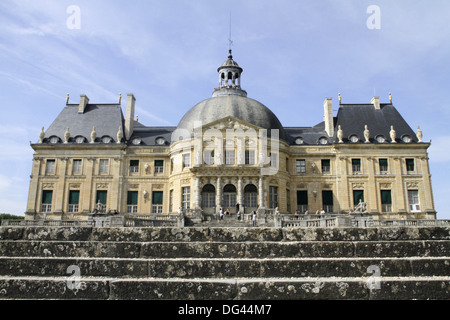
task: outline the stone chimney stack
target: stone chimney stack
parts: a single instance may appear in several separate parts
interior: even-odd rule
[[[83,113],[84,113],[86,107],[89,102],[89,98],[85,95],[83,94],[84,95],[80,95],[80,101],[78,113],[82,114]]]
[[[332,98],[326,98],[324,102],[324,116],[325,126],[325,130],[330,137],[334,135],[334,123],[332,105]]]
[[[127,97],[126,115],[125,120],[125,136],[126,140],[129,140],[133,132],[134,115],[135,111],[135,102],[136,100],[133,94],[128,94]]]
[[[373,104],[376,110],[380,110],[380,100],[379,96],[376,96],[372,98],[371,103],[372,104]]]

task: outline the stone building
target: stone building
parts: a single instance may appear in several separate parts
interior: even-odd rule
[[[137,215],[177,213],[180,207],[187,209],[201,208],[204,212],[214,214],[220,208],[236,213],[238,203],[242,212],[277,209],[282,213],[325,211],[329,213],[364,212],[378,218],[436,218],[427,151],[430,144],[423,141],[420,129],[414,132],[395,108],[390,94],[388,103],[381,103],[378,96],[365,104],[343,104],[339,94],[339,110],[334,117],[331,97],[324,100],[324,120],[313,127],[283,127],[274,113],[260,102],[249,98],[241,86],[242,68],[234,61],[230,51],[228,58],[218,69],[219,83],[212,96],[191,108],[175,127],[152,127],[141,124],[135,117],[135,98],[133,94],[127,94],[125,116],[122,112],[120,96],[118,103],[102,104],[93,103],[83,94],[77,104],[68,103],[47,130],[42,129],[37,142],[30,144],[34,151],[33,164],[26,215],[26,220],[44,216],[48,219],[84,219],[97,208]]]

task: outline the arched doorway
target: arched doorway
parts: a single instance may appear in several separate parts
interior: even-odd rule
[[[207,213],[213,214],[215,213],[216,199],[216,191],[214,186],[210,184],[206,184],[202,189],[202,207],[204,212]]]
[[[245,212],[250,212],[254,210],[257,210],[258,206],[258,191],[256,186],[252,184],[249,184],[245,186],[244,191],[244,204]]]
[[[236,200],[237,202],[236,193],[236,188],[233,184],[228,184],[224,186],[223,191],[223,208],[224,212],[228,209],[230,209],[230,212],[235,213],[236,213]]]

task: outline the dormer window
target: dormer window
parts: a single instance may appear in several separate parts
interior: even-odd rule
[[[51,144],[56,144],[60,142],[60,138],[56,136],[51,136],[49,140]]]
[[[328,143],[328,139],[325,137],[321,137],[318,142],[320,143],[318,144],[324,145]]]
[[[101,137],[103,138],[101,139],[103,143],[108,144],[112,142],[112,138],[108,136],[103,136],[105,137]]]
[[[132,144],[135,145],[140,145],[142,141],[141,142],[141,138],[137,137],[134,137],[132,140]]]
[[[352,135],[349,137],[349,141],[353,143],[357,143],[359,140],[358,136],[356,135]]]
[[[375,138],[378,143],[385,143],[386,140],[384,136],[382,135],[377,135],[379,136],[375,136],[377,137]]]
[[[158,137],[155,141],[157,145],[164,145],[166,142],[166,140],[162,137]]]
[[[402,141],[405,143],[410,143],[411,141],[411,137],[409,135],[405,135],[402,137]]]

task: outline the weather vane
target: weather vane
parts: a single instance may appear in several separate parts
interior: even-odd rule
[[[229,50],[231,50],[231,47],[233,43],[231,36],[231,13],[230,11],[229,27],[229,37],[228,42],[229,40]]]

